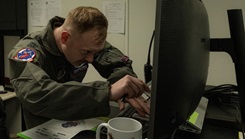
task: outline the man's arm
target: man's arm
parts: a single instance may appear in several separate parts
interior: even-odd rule
[[[10,72],[11,82],[19,99],[24,107],[34,115],[42,116],[42,117],[59,119],[64,120],[71,120],[87,118],[102,116],[108,115],[110,111],[109,108],[109,91],[108,82],[95,82],[87,84],[79,83],[81,82],[71,81],[63,83],[59,83],[51,79],[49,75],[41,68],[39,67],[38,62],[36,64],[31,62],[17,60],[14,58],[16,51],[12,51],[9,56],[10,66]],[[70,114],[63,114],[65,110]]]
[[[93,65],[100,74],[102,77],[107,78],[107,79],[111,84],[116,82],[116,81],[120,79],[126,75],[130,75],[136,77],[137,77],[132,68],[132,60],[130,60],[128,56],[124,55],[120,50],[112,46],[110,43],[106,42],[105,47],[101,52],[96,55],[95,54]]]

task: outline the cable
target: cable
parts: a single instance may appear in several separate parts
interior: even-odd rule
[[[144,71],[145,79],[145,83],[149,83],[147,82],[151,81],[152,77],[152,67],[150,63],[151,60],[150,59],[151,55],[150,57],[152,44],[154,37],[155,32],[153,29],[153,31],[149,47],[148,53],[147,62],[144,66]]]
[[[236,85],[230,84],[221,84],[223,85],[216,86],[210,89],[206,90],[206,92],[210,92],[217,91],[215,92],[219,91],[221,92],[228,91],[237,91],[238,90]]]
[[[206,90],[205,91],[203,95],[204,97],[211,98],[219,96],[224,95],[236,96],[237,94],[233,92],[237,92],[238,91],[238,87],[236,85],[230,84],[221,84],[223,85],[216,86]]]
[[[171,137],[171,139],[174,139],[177,131],[179,130],[179,128],[175,128],[175,129],[172,134]]]
[[[149,46],[148,53],[147,64],[150,64],[150,56],[152,44],[154,37],[155,32],[154,29],[152,35],[151,40]]]
[[[240,126],[243,138],[244,139],[245,139],[244,127],[243,126],[240,120],[239,119],[239,115],[240,111],[238,107],[238,106],[235,105],[222,102],[222,100],[219,100],[218,102],[223,105],[229,107],[237,109],[236,110],[236,121],[239,125]]]
[[[236,110],[236,121],[239,125],[240,126],[243,138],[245,139],[244,128],[241,121],[239,119],[239,115],[240,111],[238,106],[233,103],[235,103],[239,102],[239,97],[237,93],[233,93],[236,92],[238,92],[238,87],[237,85],[229,84],[221,84],[223,85],[216,86],[209,89],[205,90],[204,96],[210,99],[214,99],[217,102],[223,105],[228,107],[235,108]]]

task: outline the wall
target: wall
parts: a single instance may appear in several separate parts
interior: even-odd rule
[[[133,61],[133,67],[140,79],[144,80],[143,68],[146,61],[148,50],[149,45],[152,33],[154,29],[155,11],[156,0],[121,0],[126,2],[126,33],[124,34],[108,34],[108,41],[121,50],[130,57]],[[227,9],[242,9],[244,18],[245,20],[245,0],[238,0],[234,1],[228,0],[203,0],[209,15],[211,38],[226,38],[230,37],[229,30],[227,14]],[[236,83],[234,70],[234,66],[229,55],[223,52],[212,52],[210,56],[210,63],[208,80],[208,84],[216,85],[226,83]],[[76,6],[81,5],[94,6],[102,10],[102,2],[108,0],[75,0],[69,1],[65,0],[61,0],[62,4],[61,3],[62,9],[61,16],[65,17],[68,11]],[[91,66],[90,67],[91,69],[88,75],[86,76],[85,81],[103,80]],[[9,52],[11,47],[19,40],[15,37],[6,37],[5,53]],[[33,27],[29,26],[28,28],[29,32],[42,29],[42,27]],[[5,73],[7,77],[9,75],[7,67],[8,63],[6,60],[6,70]]]
[[[125,34],[108,34],[108,41],[113,45],[119,48],[121,51],[130,56],[133,61],[133,66],[136,73],[138,74],[139,78],[144,79],[143,72],[143,66],[146,61],[146,58],[151,35],[153,28],[154,30],[155,8],[155,0],[118,0],[126,2],[126,11],[125,30]],[[98,9],[102,10],[102,6],[103,2],[109,0],[73,0],[72,2],[65,0],[61,0],[61,6],[62,10],[60,16],[65,17],[69,10],[76,7],[80,5],[97,7]],[[91,65],[89,72],[84,81],[105,80],[100,77],[95,69]],[[44,27],[36,27],[28,26],[28,31],[30,32],[40,30]],[[11,36],[6,38],[7,43],[10,42],[16,42]],[[6,54],[10,49],[13,44],[6,44]],[[6,76],[8,76],[8,69],[5,70]],[[140,55],[134,53],[140,51]],[[4,65],[8,65],[7,61]],[[146,14],[141,14],[144,12]]]
[[[207,11],[209,15],[210,29],[210,33],[212,38],[230,38],[230,34],[228,22],[227,10],[230,9],[242,9],[243,13],[243,18],[245,21],[245,9],[244,4],[245,6],[245,1],[243,0],[238,0],[234,1],[228,0],[203,0],[204,3],[206,7]],[[218,84],[231,83],[236,84],[234,65],[230,57],[227,53],[223,52],[212,52],[210,58],[210,63],[208,81],[209,84],[220,85]]]

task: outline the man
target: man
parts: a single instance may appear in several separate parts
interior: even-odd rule
[[[149,88],[142,81],[137,78],[131,67],[132,61],[109,43],[106,41],[108,22],[106,18],[98,9],[91,7],[77,7],[69,12],[66,19],[59,17],[55,17],[50,20],[46,28],[42,31],[31,33],[20,40],[9,54],[10,68],[10,76],[12,84],[22,105],[27,129],[36,126],[53,118],[63,120],[75,120],[100,116],[107,116],[110,112],[109,101],[117,101],[120,109],[124,108],[124,101],[120,101],[121,98],[127,98],[124,100],[136,108],[137,112],[141,115],[149,114],[149,107],[141,96],[143,91],[149,91]],[[94,66],[101,76],[107,79],[107,81],[98,81],[87,83],[81,83],[87,71],[89,64],[90,63]]]

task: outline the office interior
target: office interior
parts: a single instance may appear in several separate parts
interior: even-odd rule
[[[148,47],[149,47],[151,36],[154,29],[156,0],[117,0],[120,1],[125,1],[126,6],[125,15],[125,33],[121,34],[113,33],[109,33],[107,40],[113,45],[119,48],[123,52],[130,57],[133,61],[133,66],[134,70],[140,79],[144,80],[144,74],[143,67],[147,60]],[[210,26],[210,38],[229,38],[230,34],[228,22],[227,9],[242,9],[245,13],[245,6],[244,8],[245,1],[241,0],[234,1],[224,0],[203,0],[208,13]],[[208,76],[207,84],[213,85],[217,85],[227,83],[236,84],[236,80],[235,76],[234,67],[232,60],[228,54],[224,52],[211,52],[210,57],[209,73]],[[77,0],[73,0],[73,2],[69,2],[65,0],[61,0],[61,15],[59,16],[65,17],[68,11],[73,8],[79,5],[92,6],[96,7],[101,10],[104,1],[109,1],[107,0],[82,0],[84,1]],[[4,36],[4,56],[7,60],[8,53],[15,44],[19,39],[19,36]],[[86,77],[84,81],[104,80],[90,65],[90,71]],[[36,31],[41,29],[44,27],[35,27],[28,25],[28,32]],[[5,76],[9,77],[8,62],[9,61],[5,60]],[[245,14],[243,14],[244,19],[245,18]]]
[[[117,47],[124,53],[129,56],[129,58],[133,60],[133,68],[136,73],[140,79],[144,80],[144,64],[146,63],[147,59],[148,50],[150,43],[151,36],[154,29],[155,20],[156,0],[115,0],[120,1],[125,3],[125,20],[124,33],[108,33],[108,37],[107,40],[113,45]],[[228,0],[202,0],[207,10],[209,19],[210,29],[210,38],[229,38],[230,34],[228,22],[227,10],[232,9],[242,9],[243,13],[243,19],[245,20],[245,0],[238,0],[234,1]],[[216,86],[222,84],[237,84],[236,81],[235,68],[231,58],[226,52],[211,52],[210,55],[209,74],[208,72],[207,84]],[[111,0],[75,0],[69,1],[65,0],[61,0],[61,15],[57,15],[60,16],[65,17],[69,10],[76,7],[80,5],[97,7],[98,9],[102,10],[103,2]],[[4,48],[5,68],[5,77],[9,77],[9,73],[7,56],[12,47],[18,42],[19,38],[18,36],[4,36],[4,46],[0,46]],[[91,65],[90,69],[84,80],[86,82],[97,80],[104,80],[96,71]],[[30,26],[30,19],[28,19],[28,28],[28,32],[36,31],[44,28],[44,26]],[[28,18],[30,17],[30,12],[28,12]],[[15,129],[14,132],[18,131],[18,129]],[[27,11],[30,11],[29,6]]]

